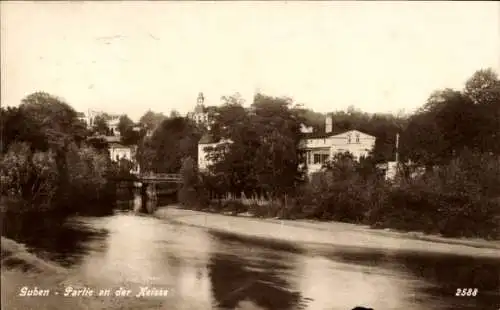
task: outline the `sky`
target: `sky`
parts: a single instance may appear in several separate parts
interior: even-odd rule
[[[148,110],[167,113],[174,109],[184,114],[194,109],[199,91],[204,93],[207,105],[219,105],[221,97],[239,92],[249,105],[255,92],[276,96],[286,96],[318,112],[341,111],[352,105],[365,112],[411,112],[422,105],[433,91],[448,87],[461,89],[465,81],[478,69],[491,67],[500,73],[500,4],[496,2],[336,2],[332,1],[212,2],[117,2],[27,2],[1,1],[1,106],[15,106],[27,95],[36,91],[44,91],[62,98],[78,111],[99,110],[111,113],[125,113],[136,120]]]

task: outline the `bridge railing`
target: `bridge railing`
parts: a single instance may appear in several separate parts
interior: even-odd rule
[[[158,173],[143,173],[138,175],[138,177],[141,179],[166,179],[179,180],[181,179],[181,175],[180,174],[176,174]]]

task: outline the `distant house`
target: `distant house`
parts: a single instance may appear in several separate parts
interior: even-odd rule
[[[77,112],[77,117],[80,121],[85,123],[86,125],[87,123],[87,115],[86,117],[85,113],[81,112]]]
[[[111,143],[110,142],[109,147],[110,156],[113,161],[118,161],[122,159],[126,159],[132,161],[133,148],[119,143]]]
[[[209,168],[207,167],[213,163],[207,158],[208,151],[207,150],[212,147],[215,147],[224,143],[231,143],[231,141],[229,140],[225,140],[215,141],[208,135],[204,135],[200,140],[198,144],[198,167],[199,171],[205,171]]]
[[[126,146],[121,143],[120,137],[114,136],[99,136],[103,139],[108,143],[108,148],[110,155],[110,159],[113,161],[117,161],[123,158],[133,161],[135,156],[135,146]]]
[[[352,130],[341,132],[334,132],[331,116],[327,116],[326,123],[325,133],[317,134],[314,133],[306,134],[304,138],[301,142],[300,147],[305,151],[308,173],[316,172],[320,170],[325,162],[332,159],[336,154],[348,152],[352,154],[355,159],[359,161],[361,157],[367,157],[375,144],[376,138],[372,136],[357,130]]]
[[[120,132],[118,128],[119,124],[119,117],[115,116],[113,118],[107,121],[108,128],[110,129],[111,134],[116,136],[118,137],[120,136]]]
[[[118,162],[123,159],[131,161],[133,165],[132,173],[139,172],[139,167],[136,159],[137,145],[129,146],[122,144],[120,137],[116,136],[107,136],[101,135],[99,136],[93,136],[93,138],[101,139],[107,142],[110,159],[114,162]]]
[[[325,133],[315,134],[309,128],[302,126],[302,131],[305,137],[301,141],[299,147],[305,151],[308,173],[313,173],[321,170],[324,163],[333,158],[335,154],[347,152],[351,153],[357,161],[362,157],[367,157],[374,146],[376,138],[372,136],[357,130],[352,130],[341,132],[333,132],[333,121],[330,115],[326,120]],[[222,141],[213,141],[208,136],[204,136],[198,143],[198,166],[201,171],[206,170],[207,166],[211,164],[206,157],[207,153],[206,148],[219,145]]]

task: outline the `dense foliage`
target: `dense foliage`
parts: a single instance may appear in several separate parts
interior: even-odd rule
[[[210,174],[214,176],[213,182],[218,184],[218,187],[230,189],[231,193],[237,195],[243,192],[247,194],[257,193],[270,198],[292,193],[303,177],[302,172],[299,168],[300,160],[300,154],[299,143],[301,138],[300,127],[301,119],[298,112],[291,107],[291,100],[270,97],[258,94],[255,98],[250,110],[246,110],[240,103],[229,100],[219,110],[211,134],[215,137],[229,141],[208,149],[210,161],[216,163],[209,167]]]
[[[208,149],[208,158],[214,162],[203,177],[204,187],[214,199],[208,208],[215,211],[250,212],[257,216],[303,217],[368,224],[373,226],[438,233],[448,236],[476,236],[500,239],[500,79],[491,69],[477,71],[467,82],[462,91],[446,89],[432,94],[422,108],[412,115],[370,115],[351,108],[347,111],[333,113],[334,131],[356,129],[376,136],[377,142],[369,158],[357,163],[350,154],[339,154],[326,165],[324,171],[311,176],[309,182],[302,182],[301,153],[298,144],[301,137],[298,127],[301,122],[318,130],[326,117],[291,104],[291,100],[257,95],[250,109],[244,108],[240,101],[230,97],[225,105],[217,109],[210,133],[215,141],[226,141]],[[395,160],[395,138],[400,133],[400,166],[395,180],[386,180],[375,164]]]
[[[112,192],[107,186],[106,175],[112,168],[105,145],[96,148],[86,140],[90,133],[83,122],[78,119],[75,111],[61,99],[43,92],[37,92],[26,97],[18,108],[10,107],[1,111],[2,139],[0,167],[2,211],[14,212],[35,211],[54,211],[60,214],[73,214],[77,212],[107,211],[102,209],[88,210],[89,206],[97,207],[98,203],[112,206]],[[95,145],[99,145],[98,141],[94,141]]]
[[[182,117],[175,117],[171,118],[165,118],[155,129],[150,137],[147,137],[140,142],[138,148],[137,159],[143,172],[168,173],[179,173],[184,158],[191,157],[196,161],[197,155],[197,144],[200,138],[201,133],[196,125],[187,119]]]

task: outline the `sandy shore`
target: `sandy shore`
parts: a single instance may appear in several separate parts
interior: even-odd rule
[[[179,209],[174,207],[162,207],[155,212],[155,216],[174,222],[245,236],[286,241],[298,243],[346,246],[352,246],[364,248],[442,253],[478,256],[500,257],[500,243],[482,240],[470,240],[445,238],[414,233],[403,233],[381,230],[376,230],[363,226],[343,223],[281,220],[271,219],[260,219],[230,216]]]

